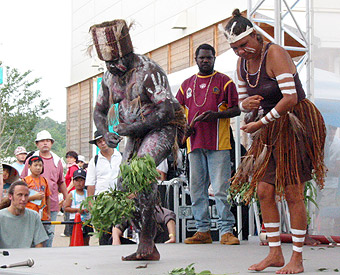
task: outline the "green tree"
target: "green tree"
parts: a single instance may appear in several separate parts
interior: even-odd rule
[[[49,99],[41,99],[41,91],[36,89],[35,86],[40,80],[40,78],[30,79],[31,70],[21,73],[15,68],[11,68],[7,66],[6,69],[6,80],[0,88],[0,110],[1,114],[0,119],[0,158],[11,156],[13,156],[13,151],[18,145],[25,146],[27,150],[31,150],[35,149],[35,134],[32,132],[40,117],[48,113]]]

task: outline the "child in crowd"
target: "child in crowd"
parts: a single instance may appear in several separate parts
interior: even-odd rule
[[[70,221],[74,221],[76,213],[80,213],[82,221],[84,222],[90,218],[89,212],[85,209],[80,210],[80,206],[82,202],[86,199],[87,195],[87,190],[83,188],[85,187],[86,171],[82,169],[77,169],[73,174],[73,181],[75,189],[70,192],[67,197],[64,203],[64,211],[70,213]],[[93,228],[88,226],[83,226],[83,231],[84,245],[87,246],[89,245],[90,235],[88,233],[93,232]],[[72,224],[71,232],[73,232],[73,226]]]
[[[74,151],[69,151],[66,153],[67,171],[67,172],[65,176],[65,183],[67,188],[67,192],[70,193],[71,190],[75,190],[74,184],[72,180],[73,173],[81,167],[77,165],[78,159],[78,154]],[[66,224],[65,227],[64,232],[60,235],[63,237],[70,237],[71,233],[72,233],[70,224]],[[64,212],[64,221],[69,221],[70,219],[70,213]]]
[[[72,177],[74,172],[80,168],[77,163],[78,161],[78,154],[74,151],[68,151],[66,154],[67,168],[67,172],[65,176],[65,181],[67,188],[68,193],[70,193],[71,190],[75,190],[74,185],[72,181]]]
[[[28,161],[28,167],[31,171],[31,175],[25,177],[24,180],[27,184],[30,191],[30,195],[26,207],[35,211],[39,213],[42,221],[50,221],[50,198],[51,192],[49,188],[48,181],[41,175],[44,170],[44,166],[43,159],[39,156],[31,156]],[[49,234],[48,229],[47,231],[45,226],[46,233]]]

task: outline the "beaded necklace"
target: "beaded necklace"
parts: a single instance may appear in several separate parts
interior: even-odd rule
[[[254,73],[258,75],[257,76],[256,80],[255,85],[253,85],[250,83],[249,76],[249,69],[248,71],[249,63],[248,65],[249,61],[247,59],[246,64],[246,79],[248,84],[251,88],[255,88],[258,84],[260,76],[260,72],[262,65],[263,58],[264,54],[264,48],[266,47],[262,46],[261,55],[261,57],[259,67],[256,73]]]
[[[204,100],[202,104],[201,105],[197,104],[195,95],[196,85],[197,77],[197,73],[194,81],[193,94],[193,96],[195,105],[200,108],[200,107],[204,106],[204,105],[206,102],[208,93],[210,86],[210,85],[215,74],[210,77],[210,80],[206,91]]]

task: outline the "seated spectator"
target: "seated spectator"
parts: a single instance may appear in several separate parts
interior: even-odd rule
[[[70,213],[70,221],[74,221],[76,213],[80,213],[82,221],[84,222],[90,218],[89,212],[85,209],[80,210],[80,206],[82,202],[86,199],[87,195],[87,191],[85,188],[86,171],[82,169],[77,169],[73,174],[73,182],[76,190],[72,190],[68,195],[64,203],[64,210],[66,213]],[[88,226],[83,226],[83,231],[84,245],[87,246],[89,245],[90,235],[88,233],[93,232],[93,228]],[[71,225],[70,231],[72,236],[73,229],[73,225]]]
[[[19,174],[17,170],[12,166],[8,164],[3,163],[2,165],[3,169],[3,188],[2,197],[7,197],[7,191],[11,184],[19,179]]]
[[[161,181],[165,181],[167,179],[168,165],[166,157],[156,168],[158,172],[160,175],[159,180]]]
[[[175,234],[176,230],[175,225],[176,216],[174,212],[168,209],[162,207],[156,206],[156,212],[157,231],[156,236],[154,240],[155,243],[176,243],[176,236]],[[120,244],[134,243],[122,237],[124,231],[131,225],[127,222],[120,225],[116,225],[112,230],[112,245],[122,245]]]
[[[0,202],[1,202],[3,194],[3,183],[4,185],[3,180],[3,167],[1,161],[0,164]]]
[[[44,241],[48,239],[48,237],[41,222],[39,215],[34,211],[25,207],[28,201],[29,193],[29,189],[27,185],[24,181],[17,181],[12,183],[8,191],[8,197],[11,202],[10,207],[0,210],[0,248],[19,248],[42,247]]]

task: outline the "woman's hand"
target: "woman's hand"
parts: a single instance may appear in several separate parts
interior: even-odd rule
[[[263,97],[259,95],[256,95],[248,97],[242,101],[242,107],[245,109],[251,111],[249,110],[258,109],[260,107],[260,103],[262,99],[263,101]]]
[[[251,122],[241,127],[240,129],[247,133],[253,133],[255,132],[263,126],[262,122],[260,121],[256,121],[258,122]]]

